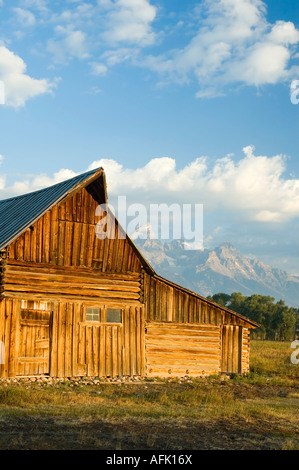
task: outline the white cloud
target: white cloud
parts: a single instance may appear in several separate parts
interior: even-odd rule
[[[26,8],[31,8],[36,10],[42,13],[44,13],[48,12],[47,0],[21,0],[20,4]]]
[[[269,40],[275,43],[282,44],[295,44],[299,42],[299,31],[297,30],[292,22],[278,21],[273,27],[268,37]]]
[[[151,27],[156,15],[156,8],[147,0],[109,0],[105,2],[100,2],[96,4],[81,2],[70,2],[69,8],[52,14],[49,22],[56,25],[54,29],[54,36],[48,40],[47,50],[53,54],[56,62],[63,63],[74,57],[84,59],[92,55],[97,51],[99,57],[107,62],[97,69],[101,74],[105,73],[103,66],[108,67],[133,58],[140,49],[153,43],[156,37]]]
[[[81,3],[69,9],[64,10],[60,13],[52,13],[50,21],[53,23],[59,24],[63,23],[71,25],[74,27],[79,27],[77,26],[82,25],[90,19],[95,20],[96,18],[96,7],[90,3],[80,2]]]
[[[143,46],[148,45],[153,43],[155,39],[155,35],[152,29],[151,24],[154,20],[156,16],[156,8],[151,4],[149,0],[114,0],[116,1],[105,2],[104,6],[109,9],[107,16],[107,27],[102,36],[108,43],[124,43],[137,44]]]
[[[88,47],[86,43],[86,34],[82,31],[73,29],[72,26],[64,26],[59,25],[55,27],[56,39],[52,38],[48,40],[47,50],[53,54],[55,62],[60,63],[64,63],[70,58],[86,59],[90,56],[88,52]]]
[[[118,195],[127,195],[131,199],[140,202],[152,202],[203,203],[212,212],[220,208],[225,213],[238,213],[242,219],[261,222],[283,222],[299,217],[299,179],[284,179],[286,160],[284,156],[278,155],[271,157],[254,155],[254,149],[251,145],[244,148],[244,157],[236,162],[231,155],[218,159],[211,168],[207,157],[200,157],[180,170],[176,169],[176,163],[174,159],[165,157],[152,160],[143,167],[133,170],[127,169],[114,160],[104,159],[94,162],[89,169],[101,166],[105,169],[107,177],[108,192],[114,199]]]
[[[236,83],[259,86],[266,84],[274,84],[290,78],[292,71],[289,67],[289,63],[295,48],[299,42],[299,32],[292,22],[278,21],[273,25],[266,21],[266,4],[260,0],[207,0],[203,2],[204,8],[195,8],[195,18],[198,22],[198,29],[189,42],[184,48],[172,51],[160,56],[151,56],[143,60],[142,64],[169,80],[173,80],[179,83],[187,83],[195,77],[199,86],[198,97],[207,97],[218,96],[226,85]]]
[[[35,25],[36,21],[34,14],[28,10],[27,10],[20,8],[14,8],[13,11],[15,12],[17,21],[21,24],[22,27],[30,27]]]
[[[99,87],[95,86],[94,86],[84,92],[89,95],[96,95],[100,93],[102,93],[102,91]]]
[[[287,65],[290,58],[290,51],[282,45],[270,43],[258,43],[249,51],[246,59],[237,61],[231,64],[230,68],[227,72],[226,77],[227,81],[233,82],[238,76],[238,81],[242,81],[248,85],[253,85],[257,86],[267,84],[274,84],[288,77]]]
[[[5,86],[5,104],[9,106],[16,107],[24,106],[27,100],[36,96],[51,92],[55,86],[55,82],[51,82],[47,79],[35,79],[26,74],[26,65],[22,58],[17,55],[4,46],[0,46],[0,80],[2,80]]]
[[[124,168],[121,164],[112,159],[103,159],[92,162],[86,170],[91,170],[100,167],[104,168],[107,178],[109,201],[114,205],[117,201],[117,196],[126,196],[129,203],[136,202],[147,205],[151,203],[204,204],[204,212],[209,213],[221,211],[226,221],[237,215],[239,223],[243,222],[283,223],[299,217],[299,179],[285,177],[286,159],[284,155],[277,155],[270,157],[255,154],[254,146],[248,146],[243,149],[244,155],[238,160],[232,155],[228,155],[211,164],[208,157],[200,157],[191,162],[181,169],[176,168],[176,162],[173,158],[165,157],[152,159],[145,165],[135,169]],[[38,175],[15,182],[11,187],[5,187],[5,179],[0,180],[0,198],[31,191],[45,187],[75,176],[77,173],[69,169],[62,169],[52,176]]]
[[[54,176],[49,176],[45,174],[41,174],[25,178],[20,181],[15,181],[10,187],[6,187],[5,182],[5,176],[0,177],[0,199],[3,199],[14,196],[27,193],[48,187],[61,182],[65,180],[73,177],[78,174],[69,169],[62,169],[57,172],[52,175]]]
[[[92,62],[94,63],[90,63],[92,72],[90,72],[94,75],[98,76],[102,76],[106,75],[106,74],[108,70],[107,66],[103,65],[105,64],[100,63]]]
[[[137,56],[139,52],[139,48],[131,47],[129,48],[120,48],[108,50],[103,53],[101,57],[102,59],[106,61],[108,67],[109,66],[114,66],[120,63],[128,60],[137,58]]]
[[[47,41],[46,50],[53,54],[55,63],[68,64],[71,59],[76,58],[80,60],[89,58],[91,62],[100,66],[92,66],[92,74],[104,75],[109,67],[128,61],[133,65],[142,66],[158,74],[162,79],[161,83],[171,81],[181,84],[188,84],[193,81],[198,83],[197,98],[208,98],[224,95],[227,88],[233,85],[262,86],[268,84],[274,84],[297,78],[299,69],[293,62],[298,58],[299,31],[291,21],[277,20],[274,24],[267,21],[267,5],[261,0],[206,0],[195,2],[192,18],[184,18],[184,37],[181,29],[180,40],[186,41],[182,47],[178,41],[177,48],[172,50],[168,45],[165,53],[158,55],[146,55],[146,47],[159,43],[163,46],[162,40],[170,26],[166,24],[164,32],[155,28],[155,20],[162,18],[163,10],[149,0],[100,0],[96,2],[73,0],[69,0],[55,9],[47,0],[19,0],[19,7],[14,9],[19,21],[28,26],[32,26],[36,23],[47,27],[54,26],[54,33]],[[13,32],[20,37],[25,34],[25,26],[22,31]],[[38,47],[44,47],[40,41]]]

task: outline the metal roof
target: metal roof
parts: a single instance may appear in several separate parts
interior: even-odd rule
[[[103,174],[102,167],[76,176],[72,178],[44,189],[0,201],[0,250],[2,250],[24,231],[29,227],[48,210],[66,196],[72,191],[79,187],[83,187],[89,184]]]

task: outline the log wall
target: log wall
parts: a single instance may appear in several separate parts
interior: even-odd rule
[[[21,299],[30,299],[70,301],[83,300],[89,302],[97,302],[101,304],[109,303],[122,305],[124,303],[139,304],[140,298],[141,282],[139,273],[103,273],[98,270],[74,267],[51,266],[44,264],[20,261],[9,259],[5,267],[5,271],[2,276],[2,285],[4,286],[3,297]]]
[[[118,239],[118,227],[116,223],[116,238],[97,238],[96,231],[100,219],[96,213],[98,204],[86,190],[82,189],[47,212],[8,247],[9,258],[0,262],[0,340],[5,346],[3,363],[0,367],[1,377],[46,373],[56,377],[71,376],[162,375],[200,375],[209,373],[249,371],[249,326],[246,320],[156,275],[148,269],[128,238]],[[88,305],[100,308],[101,316],[107,307],[122,309],[122,323],[85,322],[85,309]]]
[[[247,373],[249,372],[249,368],[250,348],[250,330],[251,329],[243,327],[242,344],[242,373]]]
[[[3,362],[0,366],[0,374],[2,378],[20,375],[32,375],[48,373],[54,377],[92,376],[99,377],[130,375],[145,375],[144,312],[143,306],[123,306],[122,323],[87,322],[85,318],[85,304],[81,303],[61,302],[45,302],[5,299],[0,302],[0,340],[5,345]],[[40,356],[42,337],[37,335],[37,331],[44,335],[44,330],[39,330],[34,329],[34,335],[27,333],[27,338],[23,338],[21,333],[24,321],[23,312],[28,312],[28,304],[31,312],[35,311],[37,320],[46,321],[38,317],[42,312],[51,314],[49,340],[48,372],[45,368],[48,361]],[[24,358],[24,339],[30,342],[39,341],[39,349],[34,352],[30,346]],[[38,327],[38,321],[29,325]],[[36,364],[43,365],[39,370]],[[45,328],[43,322],[41,328]]]
[[[146,372],[148,376],[183,376],[185,375],[194,376],[210,374],[216,374],[220,372],[221,356],[221,330],[219,326],[202,324],[188,324],[157,322],[146,323],[146,333],[145,337],[146,349]]]

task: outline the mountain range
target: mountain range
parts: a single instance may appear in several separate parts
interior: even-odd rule
[[[132,237],[136,245],[158,274],[180,285],[205,297],[221,292],[229,294],[233,292],[240,292],[246,296],[257,294],[271,296],[277,301],[283,299],[288,306],[299,307],[299,277],[291,275],[280,269],[267,265],[261,261],[244,256],[230,243],[226,242],[213,249],[194,250],[186,249],[186,243],[182,240],[176,240],[165,242],[149,237],[145,239],[137,238],[140,232]]]

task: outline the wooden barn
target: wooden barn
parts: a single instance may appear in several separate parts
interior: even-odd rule
[[[253,321],[218,305],[159,276],[145,259],[128,236],[117,236],[122,230],[116,220],[116,237],[96,237],[96,227],[101,221],[95,212],[100,203],[108,203],[104,170],[97,169],[38,191],[0,201],[0,377],[47,375],[54,377],[177,376],[195,376],[224,373],[246,373],[249,369],[249,352],[250,330],[257,326]]]

